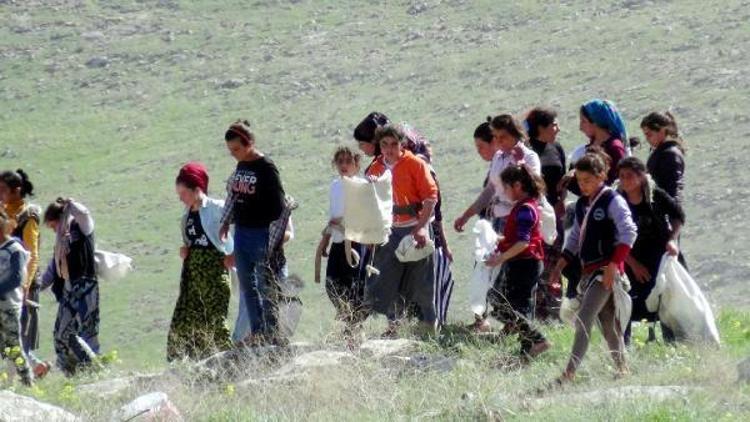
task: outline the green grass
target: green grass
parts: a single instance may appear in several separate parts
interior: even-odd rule
[[[180,239],[177,224],[181,209],[172,188],[177,169],[187,160],[200,159],[210,167],[212,194],[222,196],[223,181],[235,166],[221,140],[226,125],[240,116],[252,120],[261,147],[279,166],[286,189],[302,203],[295,215],[297,238],[287,247],[292,271],[312,281],[313,253],[327,208],[325,196],[331,178],[330,155],[337,144],[350,143],[353,126],[372,109],[415,124],[433,140],[448,222],[461,212],[478,190],[487,167],[473,151],[471,133],[487,114],[522,112],[535,104],[551,104],[560,110],[561,142],[569,150],[584,141],[577,129],[577,107],[592,96],[613,98],[626,116],[631,133],[638,134],[638,120],[650,110],[674,107],[689,146],[686,198],[688,221],[681,241],[692,271],[720,308],[726,360],[747,355],[747,331],[732,331],[729,321],[737,318],[747,329],[749,253],[744,244],[750,192],[745,182],[744,138],[750,134],[747,112],[750,34],[745,28],[750,13],[740,0],[712,4],[691,0],[671,2],[573,1],[557,4],[533,0],[508,5],[490,1],[424,1],[428,8],[417,16],[408,15],[409,1],[281,1],[69,1],[0,3],[0,169],[23,167],[32,177],[42,206],[60,195],[76,197],[91,207],[97,221],[98,246],[134,256],[137,269],[126,281],[102,284],[102,344],[106,350],[118,349],[123,362],[116,370],[156,369],[164,366],[166,334],[178,291],[180,261],[176,254]],[[342,404],[341,408],[370,419],[403,415],[415,418],[444,401],[440,378],[423,393],[424,380],[399,380],[391,396],[376,394],[371,402]],[[296,339],[317,340],[335,332],[332,309],[320,287],[310,284],[303,294],[306,312]],[[471,236],[449,232],[457,284],[450,319],[456,323],[470,319],[465,286],[471,267]],[[493,377],[478,384],[492,392],[531,376],[547,379],[556,373],[565,354],[567,330],[551,331],[559,347],[528,373]],[[632,419],[699,419],[724,413],[697,405],[647,408]],[[262,404],[246,411],[252,416],[303,417],[310,403],[300,403],[288,416]],[[51,299],[43,299],[43,333],[50,333],[55,311]],[[483,418],[481,410],[449,408],[437,416]],[[474,371],[458,377],[447,398],[472,385]],[[89,69],[84,64],[96,55],[109,57],[109,67]],[[242,79],[245,84],[233,90],[219,87],[228,79]],[[44,231],[42,249],[49,258],[52,233]],[[41,354],[51,358],[50,335],[45,335]],[[497,350],[468,347],[477,359]],[[381,399],[410,406],[374,406]],[[94,31],[102,32],[102,39],[81,36]],[[373,333],[383,327],[380,319],[372,323]],[[223,419],[240,418],[232,409]],[[540,420],[557,414],[534,413]]]

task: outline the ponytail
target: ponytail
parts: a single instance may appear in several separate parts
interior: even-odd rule
[[[21,169],[19,169],[14,172],[9,170],[0,174],[0,182],[6,184],[10,190],[14,190],[19,189],[20,198],[25,198],[28,196],[33,196],[34,186],[29,180],[28,175]]]
[[[686,147],[684,139],[680,135],[675,117],[669,110],[664,112],[652,112],[645,116],[641,122],[641,128],[647,128],[654,131],[659,131],[664,128],[668,140],[676,142],[680,150],[684,153],[686,152]]]
[[[538,199],[546,192],[546,186],[544,180],[538,175],[530,171],[530,169],[524,164],[512,165],[504,169],[500,176],[503,184],[510,185],[517,182],[521,183],[522,190],[534,199]]]

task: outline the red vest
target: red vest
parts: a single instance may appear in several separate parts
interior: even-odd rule
[[[543,240],[541,232],[540,215],[539,206],[536,200],[532,198],[519,201],[515,204],[507,218],[505,225],[503,234],[504,238],[497,248],[502,252],[506,251],[519,241],[518,236],[518,214],[522,207],[529,207],[533,210],[534,220],[534,224],[531,233],[529,244],[525,250],[510,260],[525,259],[535,259],[540,261],[544,259]]]

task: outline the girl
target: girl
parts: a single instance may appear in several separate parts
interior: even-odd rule
[[[228,195],[222,220],[221,239],[225,238],[232,223],[235,227],[234,238],[234,254],[241,290],[245,298],[251,330],[251,334],[242,342],[248,345],[256,345],[276,341],[277,315],[276,309],[277,305],[274,301],[276,287],[269,278],[271,271],[267,263],[270,224],[279,218],[284,206],[284,192],[276,165],[257,149],[255,135],[251,132],[249,122],[245,121],[234,122],[225,133],[225,142],[230,153],[237,161],[237,168],[228,180],[227,187]]]
[[[38,310],[40,286],[39,281],[40,274],[39,267],[39,242],[40,238],[39,227],[41,220],[41,207],[28,202],[27,198],[33,195],[34,187],[23,170],[19,169],[15,172],[7,171],[0,174],[0,200],[14,227],[11,235],[21,241],[24,247],[30,253],[26,271],[27,277],[23,284],[24,298],[21,316],[21,334],[25,352],[32,362],[36,378],[43,378],[48,372],[51,364],[38,360],[32,351],[38,349],[39,343]]]
[[[623,277],[624,263],[636,238],[637,230],[625,200],[607,185],[608,171],[604,156],[588,153],[575,164],[575,176],[583,196],[576,202],[575,222],[565,242],[563,254],[551,275],[552,282],[559,282],[561,270],[576,257],[582,262],[582,277],[577,287],[581,303],[575,323],[575,336],[571,354],[567,366],[558,382],[572,381],[588,347],[593,322],[598,319],[600,328],[605,338],[619,375],[624,375],[628,371],[625,363],[623,339],[613,293],[614,283],[621,283],[627,291],[627,279]]]
[[[633,302],[631,321],[655,321],[657,317],[656,313],[648,312],[645,301],[655,284],[662,256],[667,253],[676,257],[679,253],[677,239],[685,218],[683,210],[674,198],[653,183],[646,173],[646,166],[638,158],[630,157],[621,161],[618,167],[619,181],[618,192],[622,194],[626,200],[638,229],[637,239],[625,262],[627,275],[632,282],[632,288],[629,292]],[[673,334],[669,328],[662,324],[662,330],[665,340],[673,340]],[[649,341],[654,339],[653,328],[649,328]],[[630,325],[625,334],[626,345],[630,336]]]
[[[344,196],[342,178],[356,176],[359,170],[360,156],[347,147],[341,146],[335,151],[332,163],[339,175],[331,184],[329,198],[329,220],[318,246],[318,253],[328,257],[326,272],[325,286],[328,297],[336,309],[336,318],[347,323],[346,331],[349,331],[351,324],[358,320],[357,316],[362,305],[363,293],[363,285],[356,280],[357,268],[352,268],[347,261],[344,243],[344,230],[342,224],[344,212]],[[358,244],[352,244],[352,248],[360,249]],[[328,249],[330,243],[330,251],[326,253]]]
[[[0,210],[0,356],[9,360],[16,369],[21,378],[22,384],[31,387],[33,377],[20,332],[21,326],[21,310],[24,296],[22,284],[26,281],[26,272],[28,256],[22,245],[10,236],[13,224],[12,220],[4,211]]]
[[[556,140],[559,130],[557,119],[557,113],[551,109],[538,107],[531,110],[528,114],[525,121],[531,147],[540,157],[542,175],[546,186],[546,198],[548,202],[555,210],[557,218],[557,239],[553,245],[544,245],[545,258],[544,269],[540,281],[540,288],[537,292],[535,317],[542,319],[559,317],[559,309],[562,297],[562,286],[551,284],[549,280],[549,272],[559,258],[564,240],[563,220],[565,212],[564,198],[557,189],[558,185],[566,172],[566,156],[562,147]]]
[[[653,149],[647,161],[647,168],[657,185],[681,204],[683,199],[685,160],[684,161],[685,147],[684,142],[679,134],[675,117],[669,112],[651,112],[640,122],[644,135]]]
[[[543,251],[543,242],[540,228],[539,205],[537,201],[544,192],[544,182],[539,176],[531,173],[524,165],[513,165],[504,169],[501,176],[507,198],[515,202],[506,222],[502,239],[499,244],[496,253],[487,260],[487,266],[497,266],[505,263],[506,278],[501,295],[501,304],[493,313],[506,324],[504,331],[511,334],[518,334],[521,344],[521,356],[532,358],[547,350],[551,345],[539,331],[533,328],[529,320],[533,314],[532,295],[539,281],[542,269]]]
[[[490,122],[490,127],[494,141],[498,148],[492,159],[489,174],[489,183],[471,205],[454,222],[454,229],[459,232],[463,231],[465,225],[470,218],[490,206],[493,220],[493,227],[497,233],[503,233],[505,222],[513,206],[513,202],[506,196],[500,177],[503,170],[508,166],[523,162],[534,175],[541,175],[541,165],[538,155],[524,144],[527,136],[514,117],[508,114],[495,116]],[[485,315],[475,315],[474,330],[482,332],[490,331],[490,326]],[[496,284],[502,283],[502,272]]]
[[[478,155],[486,162],[491,163],[494,156],[500,148],[499,143],[493,136],[490,124],[492,118],[488,116],[486,122],[484,122],[477,127],[474,132],[474,144]],[[478,218],[483,219],[491,219],[491,213],[489,209],[485,208],[478,213]],[[482,188],[486,188],[489,182],[489,168],[483,183]]]
[[[95,248],[94,221],[88,209],[83,205],[71,199],[58,198],[55,202],[49,205],[44,214],[44,224],[56,233],[54,255],[42,279],[42,289],[51,286],[59,304],[54,330],[54,342],[58,366],[66,376],[73,376],[80,367],[91,363],[99,352],[99,292],[94,255]]]
[[[366,174],[370,166],[374,163],[375,159],[381,155],[380,147],[375,140],[375,134],[378,129],[391,124],[387,116],[379,112],[372,112],[365,117],[356,127],[353,134],[354,139],[357,141],[359,148],[365,156],[372,157],[372,162],[364,169]]]
[[[611,185],[617,177],[616,167],[620,160],[629,155],[629,150],[626,146],[627,135],[624,120],[613,103],[606,100],[594,99],[582,105],[579,111],[579,130],[588,138],[589,142],[580,152],[590,152],[593,147],[601,148],[608,157],[611,164],[607,175],[606,184]],[[581,196],[581,192],[573,172],[569,172],[561,182],[561,190],[566,188],[576,195]],[[578,159],[574,150],[574,157],[570,158],[571,163],[575,163]]]
[[[202,359],[231,346],[226,321],[230,297],[230,287],[228,268],[232,267],[231,257],[233,250],[233,242],[230,237],[220,241],[219,231],[225,202],[207,197],[209,179],[205,166],[196,162],[189,162],[180,169],[175,182],[177,195],[186,208],[181,221],[181,230],[183,241],[180,252],[183,263],[179,295],[171,323],[167,343],[167,361],[186,359]]]

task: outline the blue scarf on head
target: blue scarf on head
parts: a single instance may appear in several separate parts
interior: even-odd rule
[[[591,121],[602,128],[606,128],[610,135],[620,139],[624,144],[628,144],[627,134],[624,122],[614,103],[607,100],[595,99],[585,103],[583,107]]]

